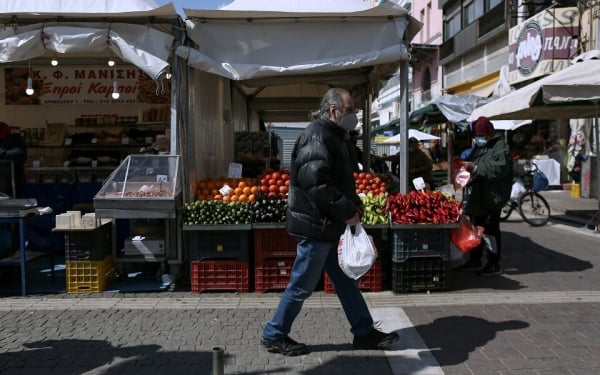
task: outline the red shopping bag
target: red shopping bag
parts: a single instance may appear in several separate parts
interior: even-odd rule
[[[467,216],[462,215],[459,222],[459,227],[451,230],[451,241],[462,253],[467,253],[480,244],[482,238],[484,233],[484,227],[475,225],[471,222]]]

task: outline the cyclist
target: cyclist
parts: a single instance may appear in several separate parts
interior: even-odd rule
[[[471,251],[469,259],[460,269],[466,270],[479,270],[479,276],[490,276],[500,274],[501,243],[500,220],[501,209],[510,196],[513,174],[512,166],[513,164],[509,147],[501,135],[496,134],[492,123],[485,117],[481,117],[473,124],[474,148],[462,164],[463,168],[470,172],[471,177],[463,191],[463,214],[469,215],[474,224],[485,228],[484,237],[480,245]],[[482,257],[484,248],[486,250],[487,264],[482,268]]]

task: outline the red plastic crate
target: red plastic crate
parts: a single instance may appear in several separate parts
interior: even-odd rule
[[[296,254],[297,241],[295,237],[290,236],[285,228],[277,228],[275,229],[254,229],[254,256],[256,266],[261,266],[266,259],[273,258],[295,258]]]
[[[284,290],[287,286],[291,277],[291,271],[294,259],[288,258],[281,258],[279,259],[267,259],[259,266],[255,267],[255,292],[264,292],[268,290]]]
[[[369,271],[366,272],[362,277],[358,279],[358,285],[360,290],[374,292],[380,292],[382,289],[382,264],[381,259],[377,259]],[[333,284],[326,272],[324,272],[323,277],[324,292],[330,294],[334,294],[335,292]]]
[[[193,293],[199,293],[207,290],[216,291],[234,290],[243,293],[249,292],[249,269],[248,262],[233,260],[205,260],[201,261],[193,261],[191,265],[191,287]]]

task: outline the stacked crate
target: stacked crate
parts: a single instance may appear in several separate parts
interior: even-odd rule
[[[67,293],[87,293],[100,292],[104,291],[109,282],[114,279],[115,271],[111,255],[112,243],[112,225],[108,223],[92,229],[73,229],[65,230],[65,252],[66,274],[66,287]]]
[[[199,293],[205,291],[236,291],[242,293],[250,292],[249,277],[249,239],[250,225],[242,224],[240,225],[224,225],[212,226],[208,225],[196,226],[193,232],[189,232],[189,237],[191,264],[191,286],[192,292]]]
[[[457,225],[451,224],[392,224],[391,228],[392,234],[392,290],[397,293],[401,293],[413,291],[444,290],[449,288],[450,251],[450,230]]]
[[[285,224],[279,223],[259,223],[253,224],[254,240],[254,262],[255,268],[254,287],[256,292],[263,292],[271,290],[282,290],[286,288],[290,280],[292,267],[296,254],[296,250],[297,240],[288,234]]]
[[[112,257],[109,255],[102,260],[84,260],[66,261],[66,289],[68,294],[85,293],[92,293],[104,291],[107,285],[114,279],[115,273]]]

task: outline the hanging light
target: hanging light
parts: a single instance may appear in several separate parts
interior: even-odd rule
[[[58,66],[59,63],[56,57],[53,57],[50,63],[52,67],[53,66]]]
[[[29,70],[27,81],[27,86],[26,91],[25,89],[26,94],[30,96],[34,94],[35,91],[34,91],[32,83],[32,72],[30,62],[29,60],[28,65],[28,72]]]
[[[113,57],[112,56],[108,59],[107,64],[110,68],[111,67],[115,66],[115,61]]]
[[[116,78],[113,82],[113,91],[111,95],[114,100],[119,99],[120,95],[119,91],[118,90],[118,84]]]

